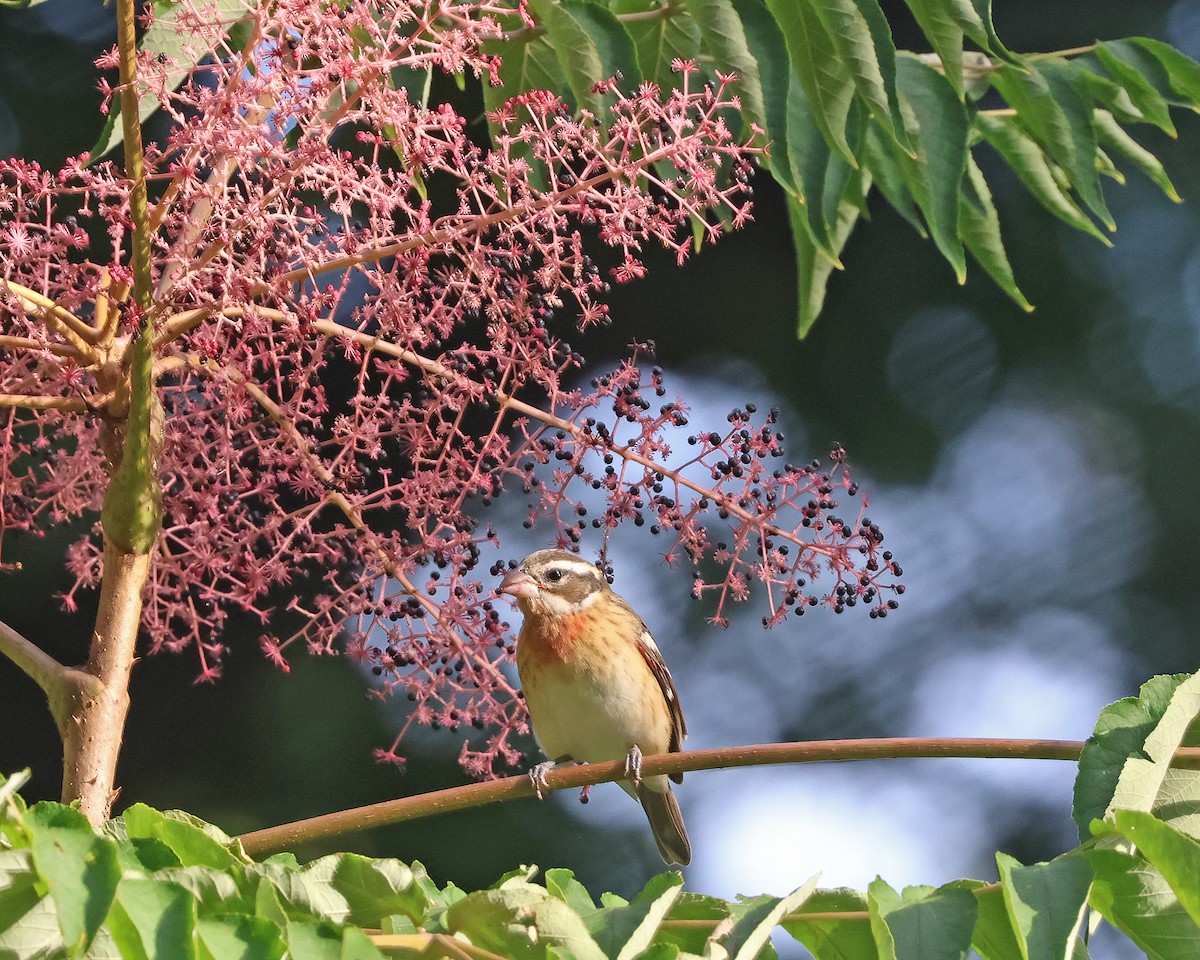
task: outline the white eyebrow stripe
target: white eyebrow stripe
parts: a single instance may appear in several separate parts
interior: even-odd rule
[[[599,577],[599,572],[595,565],[582,560],[566,559],[555,559],[545,564],[544,570],[560,569],[572,572],[581,575]]]

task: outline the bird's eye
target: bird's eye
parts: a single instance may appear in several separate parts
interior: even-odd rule
[[[558,568],[552,568],[546,572],[546,580],[552,583],[556,583],[560,581],[564,575],[564,571]]]

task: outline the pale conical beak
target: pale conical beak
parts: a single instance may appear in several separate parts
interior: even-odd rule
[[[520,599],[529,599],[538,595],[539,589],[535,581],[527,574],[519,569],[512,569],[505,574],[498,588],[498,593],[505,594]]]

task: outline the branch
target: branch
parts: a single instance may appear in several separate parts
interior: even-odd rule
[[[13,281],[0,277],[0,286],[15,295],[29,311],[33,313],[51,329],[63,337],[81,353],[94,360],[94,352],[92,348],[98,341],[98,332],[81,319],[38,292]]]
[[[57,409],[72,412],[83,412],[89,409],[88,401],[76,398],[43,396],[35,396],[20,394],[0,394],[0,408],[13,407],[38,410]]]
[[[913,758],[984,758],[1078,760],[1084,745],[1081,741],[975,738],[875,738],[735,746],[644,757],[643,776],[748,766],[835,761]],[[529,776],[516,776],[479,782],[337,812],[244,834],[238,838],[249,855],[257,857],[292,848],[296,845],[346,833],[535,795]],[[543,792],[580,787],[626,778],[625,761],[619,761],[560,768],[549,772]],[[1172,765],[1200,770],[1200,747],[1180,748]]]
[[[31,338],[7,335],[0,335],[0,348],[12,350],[25,350],[38,353],[45,352],[58,356],[73,360],[82,365],[91,362],[90,357],[85,356],[82,352],[67,344],[47,343]]]
[[[0,652],[37,683],[44,692],[61,735],[73,707],[100,694],[104,688],[102,682],[87,672],[63,665],[6,623],[0,620]]]

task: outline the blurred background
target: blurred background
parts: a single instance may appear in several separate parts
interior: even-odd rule
[[[647,279],[613,291],[613,327],[576,343],[599,371],[612,365],[629,339],[656,339],[670,389],[693,403],[692,423],[719,422],[733,405],[780,405],[791,457],[803,462],[842,442],[909,587],[899,610],[883,621],[819,610],[764,633],[756,604],[743,605],[726,632],[707,625],[686,573],[666,571],[653,538],[624,530],[614,544],[616,583],[653,629],[680,687],[694,748],[777,740],[906,735],[1086,738],[1098,711],[1154,674],[1197,669],[1195,547],[1200,521],[1200,118],[1178,115],[1178,142],[1139,128],[1187,202],[1177,206],[1133,172],[1124,187],[1105,181],[1118,229],[1111,251],[1054,220],[983,150],[978,155],[994,189],[1016,278],[1037,311],[1026,316],[976,269],[961,289],[944,260],[881,202],[855,231],[816,328],[804,343],[794,339],[794,275],[786,215],[770,181],[759,179],[755,222],[683,267],[657,257]],[[685,873],[690,889],[725,896],[789,891],[820,870],[823,885],[864,887],[878,872],[894,886],[994,875],[997,848],[1030,863],[1076,844],[1070,813],[1073,765],[1049,762],[923,760],[771,768],[690,774],[680,792],[697,856]],[[223,680],[198,686],[190,656],[149,656],[136,667],[120,801],[184,808],[235,832],[463,782],[456,735],[428,732],[407,743],[405,773],[370,760],[403,719],[402,706],[371,700],[368,680],[343,658],[297,659],[289,675],[271,668],[257,652],[257,624],[234,624]],[[514,803],[345,838],[340,847],[424,862],[435,879],[479,887],[519,863],[572,867],[591,889],[633,894],[661,867],[639,809],[609,784],[584,808],[570,795]],[[110,9],[89,0],[53,0],[25,11],[0,10],[0,152],[54,165],[92,145],[101,125],[92,59],[113,41]],[[1126,35],[1157,36],[1200,58],[1200,1],[996,0],[998,33],[1016,51],[1054,50]],[[63,615],[52,597],[67,586],[61,555],[77,530],[19,544],[24,571],[0,579],[0,617],[68,662],[83,661],[90,619]],[[39,691],[8,662],[0,659],[0,771],[33,767],[30,797],[57,796],[59,744]],[[520,495],[495,505],[507,558],[547,544],[521,527]],[[901,3],[892,3],[898,45],[921,49]],[[1128,947],[1101,940],[1092,956],[1129,956]]]

